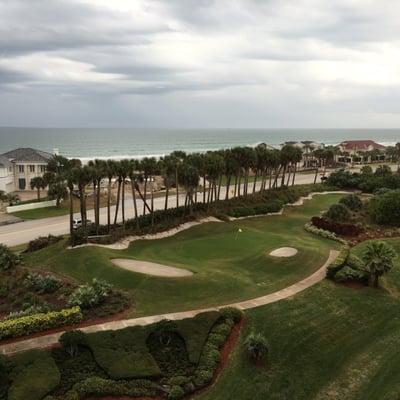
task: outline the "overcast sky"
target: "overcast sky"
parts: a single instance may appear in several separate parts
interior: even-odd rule
[[[292,127],[371,127],[400,128],[400,0],[82,0],[0,0],[0,126],[187,127],[248,127],[259,128]]]

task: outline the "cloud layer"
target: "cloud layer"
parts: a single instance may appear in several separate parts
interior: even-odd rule
[[[201,127],[399,127],[400,67],[400,26],[397,18],[400,13],[400,3],[396,0],[373,1],[369,0],[298,0],[294,2],[285,0],[38,0],[0,0],[0,125],[51,126],[134,126]]]

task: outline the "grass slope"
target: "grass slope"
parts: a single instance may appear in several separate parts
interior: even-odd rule
[[[142,315],[160,313],[219,305],[251,298],[281,289],[310,275],[322,265],[328,256],[329,249],[338,246],[334,242],[319,238],[304,231],[303,226],[313,216],[324,210],[337,201],[340,195],[320,195],[309,201],[300,207],[288,207],[283,216],[271,216],[241,220],[228,223],[212,223],[204,224],[165,239],[134,242],[126,251],[115,251],[101,248],[89,247],[66,251],[62,242],[51,247],[25,256],[26,265],[36,267],[43,267],[72,277],[82,282],[90,281],[94,277],[105,279],[119,288],[133,292],[137,307],[136,315]],[[113,258],[131,258],[155,262],[188,269],[194,272],[194,276],[186,278],[157,278],[120,269],[109,261]],[[279,258],[268,256],[271,250],[285,246],[292,246],[300,251],[294,258]],[[243,232],[237,235],[239,227]]]
[[[229,398],[237,398],[243,400],[294,400],[396,400],[400,398],[400,320],[398,311],[400,306],[400,259],[395,268],[383,281],[384,289],[377,290],[370,288],[356,290],[325,281],[290,299],[248,311],[246,327],[241,338],[241,342],[252,331],[261,332],[268,338],[270,345],[270,355],[267,367],[256,367],[251,364],[244,353],[242,345],[238,346],[228,367],[217,384],[206,393],[195,398],[201,400],[221,400]],[[400,252],[400,239],[388,241]],[[354,252],[360,254],[365,244],[355,247]]]

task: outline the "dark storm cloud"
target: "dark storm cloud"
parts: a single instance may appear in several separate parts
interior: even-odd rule
[[[48,116],[45,108],[38,107],[37,98],[52,111],[52,123],[74,120],[73,125],[88,125],[109,118],[108,124],[152,124],[179,125],[182,112],[185,116],[184,123],[196,126],[208,125],[223,126],[258,126],[298,124],[318,126],[340,120],[342,125],[356,123],[354,115],[364,113],[362,125],[370,118],[372,123],[387,125],[400,120],[396,115],[400,93],[400,29],[397,19],[400,12],[400,2],[392,0],[377,2],[369,0],[112,0],[0,0],[0,119],[3,124],[19,124],[14,108],[23,110],[26,124],[42,125]]]

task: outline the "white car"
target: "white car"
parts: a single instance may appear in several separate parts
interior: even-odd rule
[[[82,227],[82,219],[80,218],[74,218],[73,221],[73,227],[74,229],[78,229],[78,228]],[[90,225],[91,223],[91,221],[89,220],[87,220],[87,225]]]

